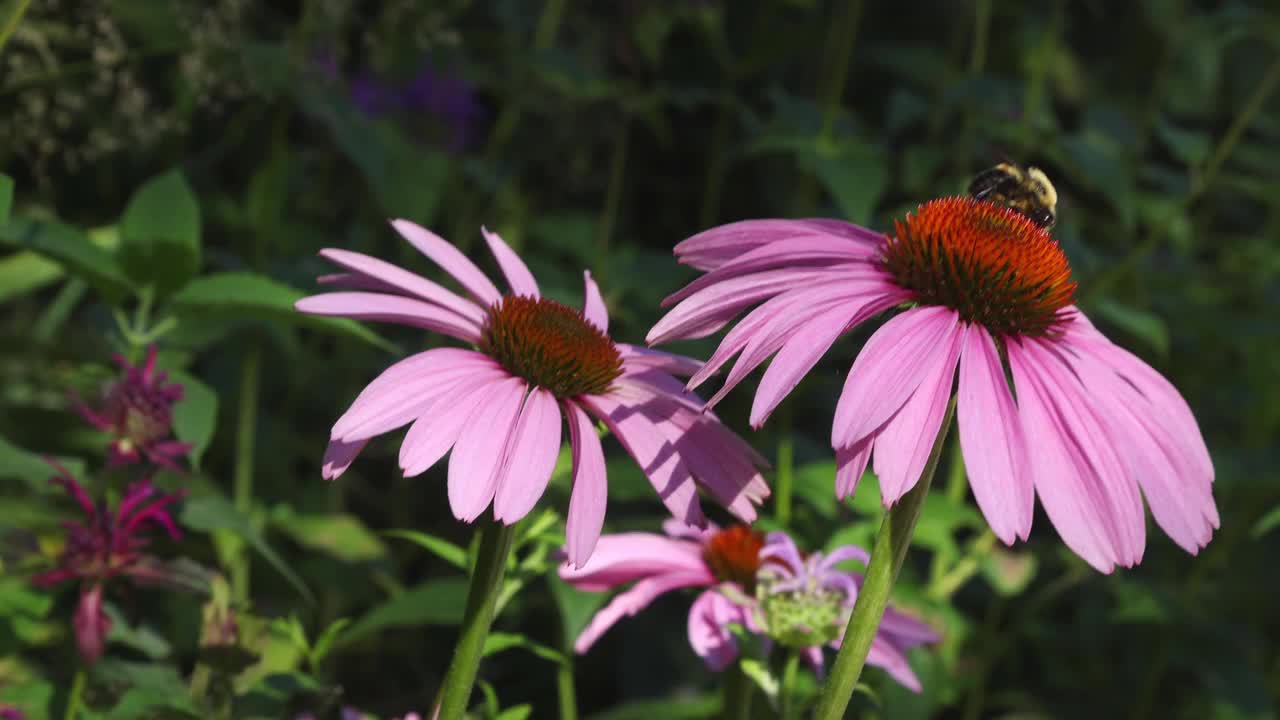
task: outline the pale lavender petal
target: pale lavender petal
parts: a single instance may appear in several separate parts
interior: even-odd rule
[[[836,469],[835,490],[837,499],[842,501],[846,498],[852,496],[856,490],[859,481],[864,474],[870,458],[875,436],[871,435],[848,448],[836,448]]]
[[[701,553],[701,544],[709,540],[720,528],[716,523],[708,521],[706,528],[690,526],[674,518],[666,518],[662,524],[664,533],[670,538],[697,542],[699,547],[697,552]]]
[[[322,477],[326,480],[335,480],[344,473],[367,444],[367,440],[352,442],[345,442],[341,440],[330,440],[325,452],[322,463]]]
[[[849,243],[848,254],[857,257],[871,257],[883,240],[884,234],[838,220],[823,218],[801,219],[763,219],[739,221],[715,227],[701,232],[677,244],[674,251],[680,262],[704,270],[713,269],[758,247],[776,242],[787,243],[798,237],[825,235],[843,239]]]
[[[833,426],[832,441],[835,448],[851,446],[878,429],[902,407],[925,378],[937,376],[937,366],[946,360],[946,347],[943,342],[954,330],[959,318],[955,311],[942,306],[927,306],[909,310],[891,319],[875,332],[858,354],[847,378],[837,405]]]
[[[956,367],[965,333],[965,324],[953,324],[949,334],[942,339],[936,349],[944,358],[940,365],[933,363],[931,358],[921,358],[921,364],[933,364],[935,374],[923,377],[918,387],[898,412],[877,432],[873,453],[874,469],[880,481],[882,499],[886,506],[892,506],[919,481],[937,438],[951,393]]]
[[[1012,544],[1016,538],[1026,539],[1030,532],[1034,508],[1034,493],[1028,449],[1017,407],[1010,391],[996,346],[986,329],[974,324],[967,334],[961,356],[957,402],[958,431],[965,466],[973,494],[994,534],[1006,544]]]
[[[569,564],[561,565],[558,571],[561,578],[578,589],[595,592],[607,590],[651,576],[675,574],[703,576],[705,586],[714,583],[714,577],[703,559],[701,542],[666,537],[652,533],[631,532],[605,535],[599,538],[594,551],[583,566],[576,568]]]
[[[806,565],[793,539],[784,532],[775,531],[767,534],[765,543],[759,553],[762,571],[785,570],[784,575],[791,575],[799,572]],[[765,563],[764,560],[771,560],[775,563]]]
[[[453,447],[468,419],[482,401],[489,397],[488,391],[497,377],[468,378],[455,384],[446,392],[440,395],[433,405],[439,412],[422,412],[410,427],[401,445],[399,453],[399,464],[405,477],[411,477],[421,474],[434,465]]]
[[[825,555],[817,568],[818,572],[828,572],[834,569],[839,563],[851,560],[857,561],[864,566],[869,564],[870,557],[868,552],[860,547],[852,545],[846,545],[838,547]]]
[[[467,420],[452,451],[448,467],[448,496],[454,516],[465,522],[472,522],[488,507],[497,489],[497,482],[507,455],[506,451],[527,385],[523,379],[511,378],[495,382]]]
[[[589,271],[584,271],[584,300],[583,311],[585,319],[607,334],[609,323],[609,318],[607,308],[598,286]]]
[[[815,674],[818,680],[822,680],[825,675],[823,650],[821,646],[811,646],[801,650],[801,658],[808,664]]]
[[[607,630],[620,619],[632,616],[649,605],[659,596],[671,591],[687,587],[696,587],[705,585],[705,575],[696,573],[692,574],[671,573],[643,579],[630,589],[616,596],[607,606],[597,613],[575,641],[574,648],[578,654],[585,653],[598,639]]]
[[[301,312],[314,315],[343,317],[358,320],[395,323],[439,332],[470,343],[477,343],[481,336],[481,326],[439,306],[403,296],[376,293],[356,292],[335,292],[311,296],[298,300],[294,307]]]
[[[488,307],[499,301],[502,296],[492,282],[460,251],[454,246],[428,230],[408,220],[398,219],[392,221],[393,227],[410,243],[454,278],[483,306]]]
[[[911,668],[904,652],[880,634],[873,639],[867,658],[867,663],[885,670],[893,679],[903,686],[912,691],[918,693],[922,691],[921,683]]]
[[[890,639],[895,646],[906,648],[938,642],[941,636],[928,624],[890,606],[885,611],[878,629],[878,633],[885,635]]]
[[[332,273],[319,276],[315,279],[318,284],[330,286],[346,290],[369,291],[382,293],[395,294],[399,292],[397,288],[387,283],[361,273],[348,272],[344,273]]]
[[[641,372],[648,370],[660,370],[677,375],[688,376],[698,371],[702,366],[702,361],[693,358],[623,343],[615,344],[623,360],[624,366],[624,373]]]
[[[737,604],[715,589],[709,589],[700,594],[691,606],[687,623],[687,634],[692,649],[705,663],[710,670],[718,672],[729,666],[738,656],[738,643],[728,627],[733,624],[746,626],[746,616],[750,610]]]
[[[607,499],[607,476],[602,446],[595,430],[595,425],[583,410],[571,401],[565,400],[564,411],[569,425],[573,464],[573,483],[566,523],[566,547],[569,564],[581,569],[592,555],[598,543],[606,511]]]
[[[535,387],[529,392],[515,426],[503,473],[499,478],[494,503],[495,519],[510,525],[522,519],[534,506],[545,490],[555,466],[561,443],[561,418],[559,406],[554,396],[547,390]]]
[[[319,254],[338,265],[375,281],[382,286],[391,288],[397,292],[411,294],[447,309],[481,326],[487,318],[483,308],[416,274],[374,257],[355,252],[331,248],[321,250]]]
[[[503,241],[499,235],[482,227],[482,233],[490,249],[506,278],[513,295],[540,298],[540,293],[536,281],[526,265],[512,249]]]

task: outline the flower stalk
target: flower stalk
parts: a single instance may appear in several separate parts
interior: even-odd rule
[[[800,650],[796,648],[788,648],[781,683],[781,708],[780,717],[784,720],[792,720],[799,717],[799,709],[796,694],[796,682],[800,660]]]
[[[900,571],[955,413],[956,397],[953,393],[919,482],[886,513],[874,543],[868,568],[845,633],[844,639],[828,680],[821,689],[814,718],[818,720],[837,720],[844,716],[887,604],[890,593]]]
[[[495,521],[487,521],[479,527],[480,539],[478,551],[471,577],[461,631],[450,666],[444,679],[437,717],[441,720],[456,720],[463,717],[474,685],[486,638],[494,616],[515,534],[515,526]]]
[[[754,682],[742,671],[740,661],[731,664],[724,674],[723,696],[723,708],[722,717],[726,720],[748,720],[751,716],[751,705],[754,688]]]

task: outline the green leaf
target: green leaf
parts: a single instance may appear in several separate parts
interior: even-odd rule
[[[140,285],[153,285],[159,295],[164,296],[181,287],[198,272],[201,259],[200,209],[194,194],[180,171],[172,170],[145,182],[131,197],[121,222],[121,258],[126,271]]]
[[[1261,537],[1277,527],[1280,527],[1280,505],[1277,505],[1256,522],[1251,530],[1251,536],[1256,539]]]
[[[61,278],[64,274],[62,266],[52,260],[30,251],[20,251],[0,260],[0,303],[35,291]]]
[[[173,407],[173,427],[176,438],[193,446],[189,455],[192,466],[198,470],[202,456],[211,442],[217,421],[218,397],[214,390],[193,376],[181,371],[170,370],[169,373],[175,382],[182,383],[184,390],[183,398]]]
[[[13,180],[5,174],[0,173],[0,226],[6,224],[9,220],[12,204],[14,185]]]
[[[140,652],[150,660],[160,660],[169,656],[171,649],[169,642],[162,636],[146,625],[131,625],[127,619],[112,602],[103,603],[103,610],[112,622],[107,640],[114,645],[122,645]]]
[[[834,491],[835,465],[834,460],[823,460],[804,464],[796,469],[793,479],[793,494],[807,504],[819,515],[824,518],[832,518],[836,516],[837,504]]]
[[[532,706],[528,704],[522,704],[505,709],[496,716],[494,720],[526,720],[532,715]]]
[[[293,305],[306,294],[263,275],[248,272],[226,272],[202,276],[190,282],[171,299],[178,313],[197,319],[203,314],[240,317],[305,326],[354,337],[391,352],[398,351],[394,345],[362,325],[347,319],[310,316],[296,311]]]
[[[575,639],[587,625],[594,614],[608,598],[608,594],[601,592],[586,592],[573,587],[553,574],[549,574],[548,581],[561,618],[562,638],[562,648],[572,648]]]
[[[343,617],[336,620],[332,623],[320,634],[310,652],[312,665],[318,665],[329,654],[343,630],[351,624],[350,618]]]
[[[0,478],[15,478],[23,480],[34,489],[45,490],[49,487],[48,482],[56,473],[55,468],[46,461],[41,454],[28,451],[11,444],[0,436]],[[79,478],[84,476],[84,463],[80,459],[65,457],[57,457],[56,460],[60,463],[75,477]]]
[[[350,562],[359,562],[377,559],[386,555],[386,548],[376,534],[370,531],[355,515],[337,513],[331,514],[289,515],[273,519],[273,524],[303,546],[324,552],[338,559]]]
[[[95,244],[80,230],[59,222],[12,218],[8,224],[0,227],[0,240],[31,251],[57,262],[69,273],[83,279],[113,302],[117,302],[135,290],[133,284],[113,254]]]
[[[650,720],[654,718],[662,718],[666,720],[689,720],[715,717],[721,710],[721,701],[718,694],[707,694],[686,696],[676,699],[645,700],[633,702],[590,716],[588,720]]]
[[[184,504],[180,521],[185,526],[197,531],[210,532],[217,530],[227,530],[239,535],[255,548],[274,569],[278,572],[309,602],[314,602],[313,596],[301,579],[267,542],[246,516],[241,513],[226,499],[215,494],[189,500]]]
[[[807,163],[830,195],[843,216],[855,222],[869,222],[873,210],[885,191],[888,179],[887,159],[882,149],[873,146],[860,144],[845,144],[831,152],[820,152],[809,158]]]
[[[491,632],[486,638],[482,654],[486,657],[512,648],[519,648],[524,649],[543,659],[556,664],[565,665],[569,664],[569,659],[564,653],[532,641],[523,635],[513,633]]]
[[[780,682],[770,671],[766,663],[754,658],[743,658],[738,662],[744,675],[751,679],[772,702],[776,702],[780,692]]]
[[[341,647],[365,638],[385,629],[394,628],[417,627],[425,625],[456,625],[461,621],[467,592],[467,580],[461,576],[431,580],[416,586],[397,595],[370,611],[356,622],[336,640],[336,646]]]
[[[1146,344],[1162,357],[1168,355],[1170,339],[1167,325],[1161,317],[1153,313],[1108,299],[1102,299],[1092,304],[1093,310],[1112,324]]]
[[[466,550],[447,541],[419,531],[396,529],[382,532],[382,534],[391,537],[407,540],[416,544],[465,572],[469,569],[469,564]]]

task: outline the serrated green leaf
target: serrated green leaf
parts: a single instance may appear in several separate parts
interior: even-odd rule
[[[419,531],[397,529],[382,532],[383,535],[410,541],[464,571],[468,571],[469,565],[467,553],[464,549],[445,540]]]
[[[11,219],[8,224],[0,227],[0,241],[31,251],[57,262],[69,273],[83,279],[112,302],[117,302],[135,290],[133,284],[113,254],[95,244],[80,230],[60,222],[25,219]]]
[[[169,374],[175,382],[183,384],[183,398],[173,407],[173,428],[175,436],[178,440],[190,444],[192,448],[188,456],[193,467],[198,470],[202,456],[207,449],[212,440],[217,421],[218,397],[214,390],[196,378],[184,372],[170,370]]]
[[[172,297],[172,302],[179,315],[198,320],[202,314],[248,317],[254,319],[310,327],[354,337],[391,352],[397,351],[396,346],[360,324],[347,319],[310,316],[296,311],[293,305],[306,294],[266,276],[248,272],[227,272],[207,275],[194,279]]]
[[[339,647],[361,640],[383,630],[392,628],[419,627],[425,625],[456,625],[461,621],[466,599],[467,589],[466,578],[452,577],[427,581],[393,597],[369,612],[354,623],[334,644]]]
[[[162,297],[182,286],[198,272],[201,259],[201,230],[200,208],[193,192],[180,171],[172,170],[147,181],[131,197],[122,219],[120,257],[125,270],[138,285],[152,285]]]
[[[281,574],[308,602],[314,602],[313,596],[302,580],[266,541],[250,520],[242,514],[226,499],[215,495],[193,498],[184,504],[180,520],[184,526],[198,531],[209,532],[216,530],[228,530],[241,536],[261,554],[275,570]]]

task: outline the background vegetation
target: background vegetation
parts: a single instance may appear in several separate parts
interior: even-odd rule
[[[1007,158],[1044,167],[1060,192],[1058,237],[1074,264],[1081,306],[1102,328],[1174,381],[1196,412],[1215,460],[1222,529],[1197,559],[1153,529],[1142,566],[1103,577],[1066,552],[1041,513],[1028,543],[1007,550],[991,539],[954,465],[934,490],[896,596],[946,633],[938,649],[914,655],[926,691],[916,697],[871,672],[860,717],[998,717],[1271,718],[1280,702],[1280,483],[1280,97],[1280,13],[1272,2],[925,1],[909,5],[853,2],[668,0],[471,2],[8,0],[0,12],[0,170],[0,270],[0,528],[5,539],[0,594],[0,702],[60,718],[77,661],[69,627],[76,591],[33,589],[26,576],[48,566],[70,507],[37,456],[57,454],[79,471],[102,466],[103,441],[69,411],[68,389],[88,394],[107,376],[112,350],[135,356],[156,335],[162,362],[188,384],[177,433],[198,446],[192,473],[160,477],[166,487],[188,486],[183,541],[155,547],[218,571],[204,596],[127,588],[107,593],[116,621],[108,652],[88,676],[86,717],[204,716],[216,707],[246,718],[352,706],[386,716],[429,706],[451,650],[466,583],[458,565],[471,533],[448,512],[441,468],[409,481],[397,476],[394,439],[376,440],[339,483],[321,482],[318,469],[330,425],[382,366],[431,342],[411,330],[306,320],[288,309],[325,269],[314,253],[325,246],[359,250],[425,273],[429,267],[384,221],[404,216],[435,229],[478,258],[481,223],[517,246],[551,296],[579,303],[581,269],[591,267],[608,298],[616,338],[638,342],[658,316],[660,299],[693,276],[670,258],[672,244],[707,226],[750,217],[828,215],[882,228],[924,199],[961,192],[972,173]],[[506,646],[484,661],[488,711],[551,718],[575,678],[579,713],[597,718],[708,717],[718,707],[716,680],[689,650],[683,628],[689,598],[671,596],[609,633],[584,661],[564,654],[599,597],[574,593],[550,577],[557,522],[551,515],[527,525],[511,601],[496,624]],[[828,430],[837,391],[861,337],[843,340],[765,430],[748,436],[779,468],[770,481],[792,487],[791,500],[770,505],[766,524],[785,525],[814,548],[871,537],[880,508],[869,482],[846,507],[834,503]],[[664,509],[613,444],[608,529],[657,529]],[[214,658],[199,652],[203,605],[235,609],[244,656]],[[750,392],[736,392],[720,414],[744,432]],[[569,483],[560,472],[543,506],[563,513]],[[198,667],[218,679],[201,699],[187,692]],[[711,343],[676,348],[705,357]]]

